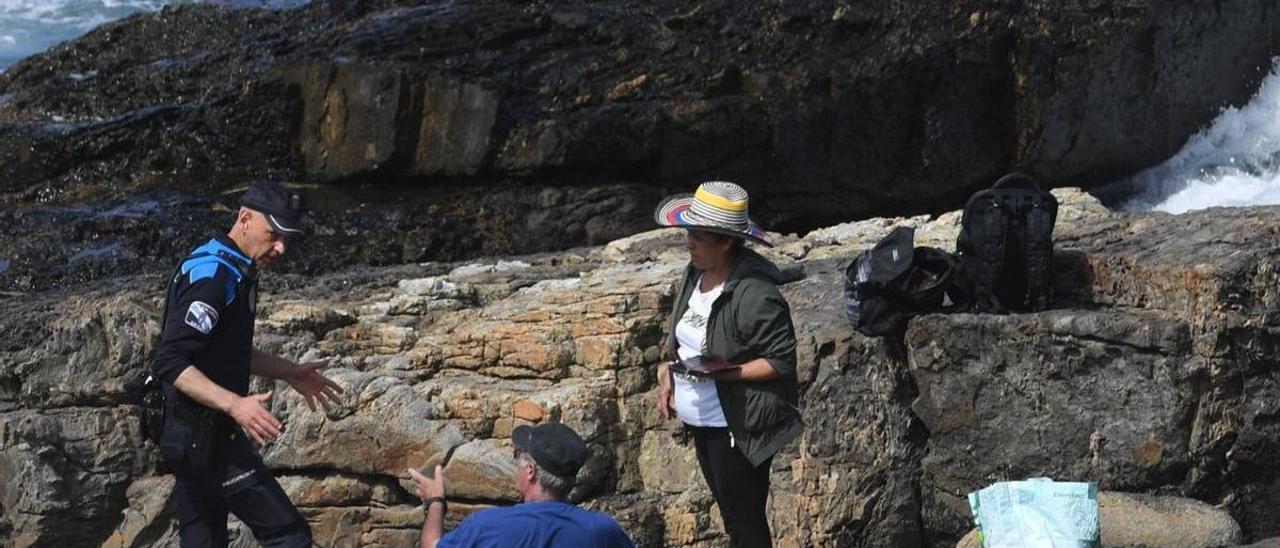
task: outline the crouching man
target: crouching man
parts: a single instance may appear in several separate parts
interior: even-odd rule
[[[567,496],[574,486],[577,474],[589,456],[586,445],[577,433],[561,423],[546,423],[536,426],[518,426],[512,434],[516,463],[516,486],[523,502],[513,506],[484,510],[471,515],[447,535],[443,535],[443,522],[448,506],[445,496],[445,479],[441,465],[435,468],[434,477],[428,478],[412,468],[409,472],[415,482],[418,495],[422,498],[426,515],[421,535],[421,548],[633,548],[633,543],[615,520],[607,515],[582,509],[567,501]]]

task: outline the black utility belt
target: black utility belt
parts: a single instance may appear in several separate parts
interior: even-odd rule
[[[160,445],[161,453],[169,465],[177,469],[197,470],[206,468],[212,463],[216,446],[224,446],[233,439],[237,431],[229,417],[222,413],[197,403],[182,396],[168,400],[167,410],[170,414],[165,423]]]
[[[217,421],[220,413],[210,408],[180,396],[180,397],[170,400],[169,410],[172,416],[176,419],[191,423],[211,424]]]

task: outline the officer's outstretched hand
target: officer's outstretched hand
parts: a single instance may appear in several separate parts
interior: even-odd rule
[[[414,479],[417,494],[421,499],[425,501],[432,498],[441,497],[445,497],[445,479],[442,465],[436,465],[433,477],[428,477],[424,475],[417,470],[412,468],[408,469],[408,474]]]
[[[308,406],[312,411],[316,411],[315,402],[319,401],[326,411],[331,409],[331,405],[336,406],[342,404],[338,395],[344,391],[341,386],[321,374],[319,370],[327,365],[326,360],[321,360],[299,364],[284,377],[287,382],[303,396]]]
[[[251,395],[237,398],[228,410],[228,414],[241,426],[258,445],[263,445],[278,438],[282,430],[282,424],[267,410],[266,405],[272,394],[272,390],[264,394]]]

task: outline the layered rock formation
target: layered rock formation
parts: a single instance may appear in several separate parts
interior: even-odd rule
[[[1280,8],[1262,1],[1224,0],[1185,6],[1147,1],[1063,3],[1047,1],[961,0],[921,3],[873,2],[567,2],[518,4],[496,1],[331,0],[288,11],[234,10],[216,6],[188,6],[114,23],[0,73],[0,206],[40,203],[108,210],[121,203],[185,201],[165,191],[180,190],[214,202],[248,178],[271,177],[322,185],[323,246],[298,270],[313,274],[355,262],[377,265],[543,251],[598,244],[647,228],[649,207],[658,196],[709,178],[731,179],[750,188],[755,212],[769,226],[797,232],[873,215],[946,211],[1011,167],[1026,168],[1052,185],[1090,186],[1162,161],[1223,105],[1245,101],[1280,48]],[[0,273],[0,289],[42,289],[82,278],[66,266],[84,252],[110,257],[128,270],[157,267],[156,242],[127,237],[64,248],[40,244],[46,232],[9,227],[0,252],[10,274]],[[168,244],[182,233],[157,239],[164,258],[182,252]],[[385,241],[372,252],[357,246],[372,234]]]
[[[1105,490],[1186,496],[1226,509],[1249,541],[1274,535],[1272,507],[1280,488],[1272,462],[1280,434],[1272,422],[1280,392],[1273,380],[1280,227],[1274,208],[1212,211],[1181,216],[1110,214],[1085,194],[1066,191],[1058,234],[1058,310],[1011,316],[937,315],[915,319],[902,341],[866,338],[849,330],[841,314],[841,261],[900,223],[918,226],[918,243],[950,247],[959,216],[866,220],[783,240],[770,254],[802,279],[784,285],[798,328],[804,436],[774,460],[771,514],[779,546],[950,546],[972,528],[963,494],[1001,479],[1037,476],[1096,482]],[[678,233],[659,230],[598,247],[498,261],[349,269],[311,279],[286,273],[266,277],[258,333],[259,345],[296,359],[330,358],[332,376],[346,388],[341,408],[311,413],[295,392],[280,387],[271,409],[288,424],[286,436],[263,454],[312,525],[321,544],[333,546],[403,546],[412,542],[420,517],[404,468],[444,463],[458,518],[478,507],[513,500],[508,434],[515,425],[562,420],[587,437],[593,456],[573,497],[616,515],[641,546],[721,546],[718,515],[696,469],[692,451],[653,410],[653,372],[674,279],[685,261]],[[159,472],[154,448],[140,440],[136,410],[124,404],[123,377],[147,364],[156,334],[162,272],[114,277],[93,290],[42,294],[0,303],[0,534],[12,545],[148,545],[173,540],[172,479]],[[235,545],[253,545],[243,530]]]
[[[289,424],[288,435],[263,453],[326,546],[399,546],[411,543],[420,519],[403,468],[445,463],[461,514],[514,497],[507,437],[515,425],[563,419],[588,437],[594,455],[574,498],[616,514],[641,545],[719,546],[719,520],[687,446],[652,410],[653,371],[673,280],[684,260],[677,233],[642,233],[658,197],[706,178],[736,179],[752,191],[754,213],[768,226],[802,231],[870,215],[944,211],[1012,166],[1023,166],[1053,185],[1093,185],[1162,160],[1222,105],[1247,98],[1280,43],[1280,7],[1242,0],[1194,4],[972,0],[926,3],[559,2],[550,4],[337,0],[276,12],[193,5],[114,23],[0,73],[0,544],[23,546],[163,544],[174,539],[171,486],[123,397],[124,378],[148,365],[168,267],[209,232],[224,229],[244,180],[263,176],[297,181],[318,212],[316,233],[265,286],[258,342],[291,358],[331,358],[333,376],[347,388],[344,405],[328,413],[310,413],[292,391],[280,390],[272,409]],[[840,263],[900,223],[916,225],[920,244],[951,248],[959,216],[876,218],[786,237],[771,255],[801,278],[784,286],[799,328],[805,436],[775,460],[772,518],[781,546],[946,546],[970,530],[963,494],[1000,479],[1041,476],[1098,482],[1102,489],[1194,498],[1229,511],[1248,541],[1274,536],[1277,384],[1273,382],[1278,278],[1275,209],[1221,210],[1183,216],[1111,215],[1080,192],[1066,192],[1058,233],[1059,309],[1034,315],[920,317],[900,342],[852,334],[840,314]]]

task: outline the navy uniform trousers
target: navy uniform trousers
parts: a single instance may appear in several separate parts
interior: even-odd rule
[[[261,545],[270,548],[299,548],[313,546],[310,527],[266,468],[250,442],[237,427],[232,427],[233,434],[224,434],[213,441],[209,465],[201,470],[180,465],[175,472],[176,483],[175,491],[180,527],[180,545],[184,548],[224,547],[228,545],[227,513],[233,514],[247,526]]]

